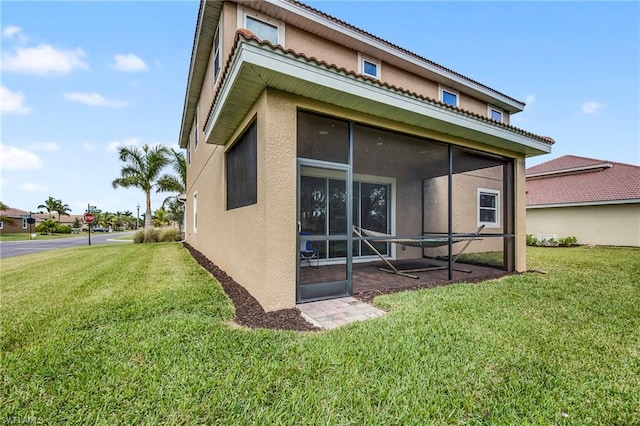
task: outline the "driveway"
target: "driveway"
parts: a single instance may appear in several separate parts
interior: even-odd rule
[[[48,250],[88,245],[88,237],[86,234],[76,237],[45,240],[40,240],[14,241],[0,242],[0,258],[5,258],[35,253]],[[119,232],[115,233],[91,233],[91,245],[108,244],[122,244],[131,243],[131,241],[121,240],[115,240],[114,238],[135,234],[134,232]]]

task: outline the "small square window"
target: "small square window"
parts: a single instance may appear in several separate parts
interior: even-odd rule
[[[494,107],[489,106],[489,118],[490,118],[501,123],[503,122],[503,115],[502,111]]]
[[[377,65],[365,60],[364,63],[364,73],[371,76],[377,76]]]
[[[456,93],[450,92],[446,90],[442,90],[442,102],[448,105],[454,106],[458,107],[458,97]]]
[[[246,16],[246,28],[258,37],[259,39],[268,41],[275,45],[279,44],[278,32],[278,27],[258,19],[251,16]]]

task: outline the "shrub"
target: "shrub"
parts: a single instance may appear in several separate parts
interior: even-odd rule
[[[70,234],[71,232],[71,227],[67,225],[57,225],[54,232],[60,234]]]
[[[160,231],[159,241],[164,242],[174,242],[181,241],[182,239],[182,234],[179,229],[173,228],[165,228]]]
[[[531,234],[527,234],[526,237],[526,245],[529,246],[537,246],[540,244],[536,237],[535,237]]]
[[[49,219],[47,219],[42,222],[36,226],[35,230],[37,231],[35,232],[39,232],[42,234],[50,234],[56,231],[57,225],[53,220]]]
[[[577,243],[577,238],[574,236],[567,236],[569,237],[559,238],[559,245],[567,247],[571,247],[576,245]]]
[[[136,231],[133,237],[133,242],[136,243],[142,243],[144,240],[144,230],[140,230]]]

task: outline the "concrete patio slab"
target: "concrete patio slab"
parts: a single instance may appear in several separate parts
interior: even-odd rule
[[[318,327],[329,329],[334,328],[356,321],[361,321],[383,315],[385,311],[379,309],[369,304],[352,297],[346,297],[344,298],[334,299],[298,304],[296,307],[300,310],[303,317],[312,324]]]

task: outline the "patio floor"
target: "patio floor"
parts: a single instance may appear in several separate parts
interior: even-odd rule
[[[411,273],[419,277],[415,279],[381,271],[377,268],[389,268],[383,261],[375,261],[364,263],[353,263],[353,295],[357,297],[361,294],[364,295],[379,294],[408,289],[439,286],[455,282],[466,281],[476,282],[506,275],[506,271],[491,267],[458,263],[454,264],[454,268],[465,269],[471,272],[453,271],[453,279],[449,282],[447,269],[443,269]],[[346,278],[345,265],[322,265],[318,267],[302,267],[300,273],[301,283],[338,281]],[[431,259],[392,260],[393,265],[400,270],[425,268],[431,266],[446,266],[448,262]]]

